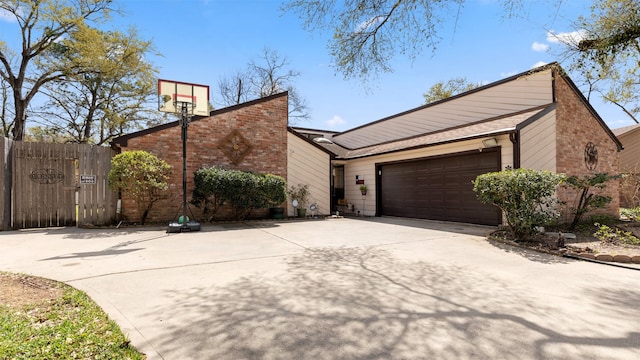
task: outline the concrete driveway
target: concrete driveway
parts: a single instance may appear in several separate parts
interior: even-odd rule
[[[640,359],[640,271],[571,260],[490,243],[483,238],[491,228],[429,221],[377,218],[271,222],[206,226],[198,233],[168,234],[162,229],[124,229],[116,230],[50,229],[0,233],[0,270],[28,273],[63,281],[90,294],[128,334],[134,345],[153,359],[586,359]]]

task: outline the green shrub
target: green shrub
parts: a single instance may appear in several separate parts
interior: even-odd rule
[[[142,212],[141,223],[144,224],[148,214],[154,203],[165,196],[164,192],[168,187],[168,180],[171,173],[171,166],[167,163],[154,155],[145,151],[137,150],[139,151],[126,151],[113,157],[111,161],[111,168],[108,175],[109,185],[113,190],[121,192],[132,198],[137,203],[139,208]]]
[[[620,209],[620,213],[621,217],[625,218],[630,221],[640,221],[640,207],[635,207],[637,208],[622,208]]]
[[[266,207],[280,206],[287,200],[286,185],[286,181],[283,177],[270,174],[265,174],[261,179],[262,194]]]
[[[574,175],[567,178],[564,187],[572,188],[577,192],[575,206],[570,208],[574,215],[569,230],[573,230],[586,213],[599,208],[603,208],[613,200],[608,196],[598,195],[592,192],[595,189],[602,189],[606,187],[606,183],[610,180],[619,178],[620,175],[611,176],[605,173],[597,173],[596,175],[580,177]]]
[[[194,188],[192,200],[193,204],[202,208],[209,221],[213,220],[221,207],[226,204],[232,207],[234,211],[234,219],[241,220],[247,217],[253,209],[266,208],[282,204],[286,199],[286,181],[282,177],[270,174],[257,174],[236,170],[228,170],[212,167],[198,170],[194,177]]]
[[[194,173],[194,188],[191,203],[200,208],[203,208],[203,214],[208,222],[214,219],[218,211],[224,204],[226,200],[224,196],[227,183],[223,181],[223,177],[225,170],[213,167],[200,169]]]
[[[640,240],[636,237],[630,232],[621,230],[617,228],[613,229],[606,225],[598,223],[593,223],[598,229],[594,234],[595,237],[599,239],[602,243],[607,244],[618,244],[620,243],[628,245],[640,245]]]
[[[554,197],[557,186],[563,181],[564,175],[546,171],[540,171],[528,169],[509,169],[504,171],[481,174],[473,182],[475,191],[479,200],[484,203],[493,205],[502,210],[514,239],[525,239],[533,233],[535,226],[545,225],[556,219],[559,215],[556,210]]]

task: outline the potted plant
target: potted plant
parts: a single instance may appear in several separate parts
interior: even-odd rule
[[[297,186],[291,186],[288,191],[287,191],[294,205],[297,209],[297,217],[306,217],[306,209],[310,192],[309,191],[309,185],[298,184]]]
[[[367,189],[368,189],[366,185],[362,185],[359,187],[359,191],[360,190],[362,195],[365,196],[367,193]]]

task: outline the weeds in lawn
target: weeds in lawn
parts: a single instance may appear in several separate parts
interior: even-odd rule
[[[144,355],[140,353],[132,346],[116,324],[84,293],[62,284],[54,283],[63,289],[54,296],[49,295],[26,304],[13,304],[9,301],[0,303],[0,359],[120,359],[145,359]],[[0,273],[0,282],[4,282],[2,289],[9,292],[11,287],[30,286],[26,281],[14,281],[18,277]],[[13,293],[18,295],[19,291]]]

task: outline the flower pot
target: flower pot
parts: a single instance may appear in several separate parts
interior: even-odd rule
[[[364,197],[365,195],[366,197],[367,191],[361,191],[361,193]]]
[[[303,218],[306,217],[306,213],[307,209],[305,208],[298,208],[297,210],[298,214],[298,218],[299,217]]]
[[[268,210],[270,210],[270,215],[272,219],[284,219],[284,217],[285,209],[282,207],[272,207]]]

